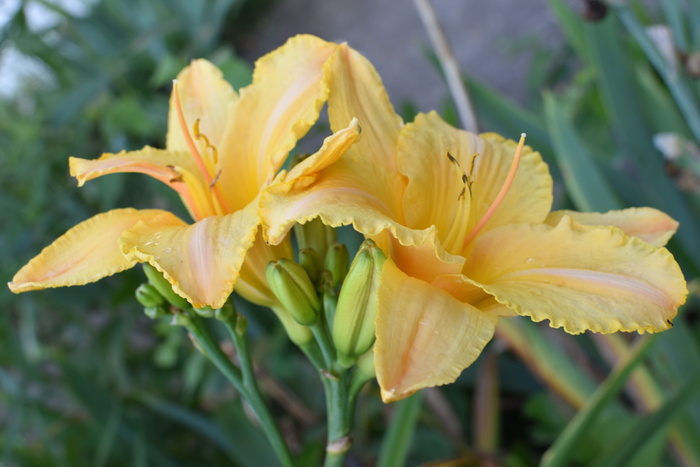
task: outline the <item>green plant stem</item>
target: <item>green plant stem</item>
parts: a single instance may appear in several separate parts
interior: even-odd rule
[[[420,410],[422,401],[420,392],[396,403],[396,407],[386,436],[382,444],[377,467],[401,467],[405,465],[405,461],[407,456],[414,429]]]
[[[326,371],[331,371],[331,367],[336,358],[336,352],[331,340],[329,333],[324,320],[320,319],[318,322],[310,327],[315,339],[322,354]]]
[[[191,314],[190,319],[190,324],[186,326],[203,352],[227,378],[245,399],[253,410],[259,420],[264,432],[284,467],[294,467],[291,454],[281,433],[256,383],[246,338],[236,333],[235,329],[230,328],[230,323],[226,323],[238,352],[241,369],[237,368],[229,358],[221,349],[201,317]]]
[[[352,440],[350,435],[352,419],[351,415],[354,411],[354,403],[350,405],[351,399],[348,394],[348,388],[347,373],[341,369],[339,376],[333,375],[329,377],[322,375],[325,379],[324,384],[326,395],[327,407],[328,437],[327,452],[324,467],[342,467],[347,452],[352,444]]]

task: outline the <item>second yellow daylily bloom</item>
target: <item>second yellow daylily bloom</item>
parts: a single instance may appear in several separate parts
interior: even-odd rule
[[[315,158],[279,176],[278,182],[263,194],[261,205],[266,237],[272,244],[279,242],[295,222],[306,222],[318,216],[331,226],[352,224],[359,232],[373,237],[390,257],[382,271],[376,327],[375,365],[384,401],[399,400],[422,388],[450,383],[475,360],[492,336],[499,318],[521,314],[573,333],[629,331],[652,332],[667,329],[687,293],[681,269],[663,246],[678,225],[663,213],[648,207],[601,214],[550,212],[552,204],[552,178],[540,155],[523,145],[494,134],[476,135],[450,127],[435,112],[418,116],[413,124],[401,125],[372,66],[359,54],[344,46],[331,63],[332,80],[329,98],[329,114],[333,131],[342,128],[355,117],[363,128],[362,138],[341,157]]]
[[[299,36],[257,61],[252,84],[236,94],[215,66],[204,60],[196,60],[180,73],[174,85],[170,103],[166,149],[151,148],[104,155],[96,160],[70,159],[70,170],[80,184],[106,174],[121,172],[140,172],[158,179],[177,191],[195,222],[191,225],[166,211],[154,210],[115,209],[78,224],[20,270],[9,285],[13,292],[89,283],[133,266],[136,262],[148,262],[160,271],[178,293],[196,307],[221,307],[234,288],[251,301],[268,306],[278,305],[265,280],[265,268],[270,260],[292,255],[288,239],[273,247],[260,241],[258,203],[261,191],[269,185],[296,143],[316,121],[328,95],[327,62],[337,52],[337,45],[311,36]],[[345,150],[359,135],[357,123],[352,121],[348,127],[327,139],[318,155],[326,157]]]

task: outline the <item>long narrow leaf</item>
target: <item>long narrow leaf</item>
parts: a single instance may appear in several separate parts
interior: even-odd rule
[[[420,411],[422,401],[420,392],[419,392],[397,403],[388,431],[382,444],[377,467],[401,467],[405,465],[405,460],[409,451],[416,421]]]
[[[541,467],[557,467],[569,465],[569,460],[577,445],[595,422],[596,418],[603,410],[617,395],[622,389],[632,371],[646,354],[657,338],[657,333],[641,338],[635,349],[622,361],[588,401],[583,409],[579,411],[543,457]]]
[[[621,204],[617,195],[604,177],[587,149],[579,138],[562,104],[550,93],[546,93],[544,97],[546,121],[553,143],[555,156],[563,175],[567,191],[578,209],[585,211],[602,211],[619,208]]]
[[[246,463],[246,458],[239,456],[237,451],[232,446],[233,440],[229,439],[223,431],[214,421],[209,418],[179,406],[160,399],[148,394],[141,394],[136,398],[151,410],[160,415],[183,425],[195,432],[197,432],[205,438],[218,446],[223,451],[227,453],[230,459],[240,463]]]
[[[621,443],[614,443],[592,464],[597,467],[613,467],[624,465],[627,460],[632,457],[636,450],[650,438],[660,431],[666,431],[671,423],[681,412],[692,399],[700,395],[700,373],[696,373],[694,377],[668,399],[666,403],[658,410],[644,419]]]

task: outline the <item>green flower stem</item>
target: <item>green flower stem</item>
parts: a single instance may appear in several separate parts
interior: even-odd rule
[[[315,339],[311,342],[316,344],[322,355],[321,361],[309,358],[320,375],[325,394],[327,410],[327,439],[325,467],[342,467],[347,453],[352,443],[350,435],[355,398],[350,397],[349,391],[350,383],[348,372],[339,365],[336,360],[336,352],[327,326],[324,312],[318,322],[309,327]]]
[[[421,404],[421,393],[419,392],[396,403],[395,410],[386,436],[382,444],[377,467],[400,467],[404,466],[409,449],[416,421],[420,412]]]
[[[298,345],[304,354],[316,369],[324,368],[325,364],[323,356],[315,340],[311,340],[310,342],[303,344]]]
[[[237,368],[229,358],[221,349],[209,330],[203,319],[192,313],[187,328],[203,352],[227,378],[245,399],[256,414],[265,433],[283,466],[288,467],[294,467],[291,454],[281,433],[257,385],[250,357],[247,339],[244,333],[239,334],[231,326],[231,322],[226,322],[237,350],[240,362],[241,369]]]
[[[324,362],[324,370],[328,371],[332,370],[332,366],[336,359],[336,352],[332,342],[324,320],[319,320],[318,322],[310,327],[313,334],[322,354]]]
[[[326,393],[327,407],[328,435],[327,452],[324,467],[343,467],[345,456],[352,443],[352,439],[350,435],[352,420],[351,416],[354,411],[354,404],[349,404],[347,373],[342,370],[339,375],[333,374],[328,376],[322,375],[324,379],[324,388]]]

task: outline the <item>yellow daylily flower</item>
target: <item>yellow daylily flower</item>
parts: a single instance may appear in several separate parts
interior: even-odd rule
[[[318,216],[331,227],[351,224],[360,232],[375,239],[390,257],[383,267],[376,324],[375,364],[384,402],[399,400],[422,388],[450,383],[476,359],[493,334],[499,318],[521,314],[573,333],[629,331],[652,332],[667,329],[687,293],[684,278],[672,255],[662,247],[678,225],[664,213],[647,207],[600,214],[552,212],[552,178],[540,155],[525,145],[493,134],[476,135],[450,127],[435,112],[418,116],[414,123],[403,125],[397,117],[370,62],[343,45],[331,62],[332,79],[329,97],[331,128],[336,131],[356,117],[363,129],[362,138],[341,157],[317,158],[279,175],[277,183],[262,194],[261,207],[266,239],[275,245],[295,222],[306,222]]]
[[[305,34],[291,39],[285,45],[257,61],[252,83],[237,94],[223,78],[221,71],[205,60],[195,60],[178,75],[171,94],[166,149],[144,148],[138,151],[123,151],[117,154],[104,154],[97,160],[70,158],[71,173],[81,184],[105,174],[121,172],[140,172],[158,179],[177,191],[195,222],[191,225],[163,210],[118,209],[100,214],[77,225],[22,268],[8,285],[13,292],[85,284],[131,267],[138,262],[148,262],[160,271],[178,293],[196,307],[221,307],[234,289],[255,303],[272,306],[278,305],[265,280],[265,268],[270,260],[292,255],[291,246],[287,239],[270,247],[260,240],[258,206],[261,191],[269,185],[296,143],[317,120],[328,93],[327,63],[337,50],[337,45]],[[356,120],[326,140],[316,157],[331,157],[332,153],[344,151],[357,137],[359,130]]]

